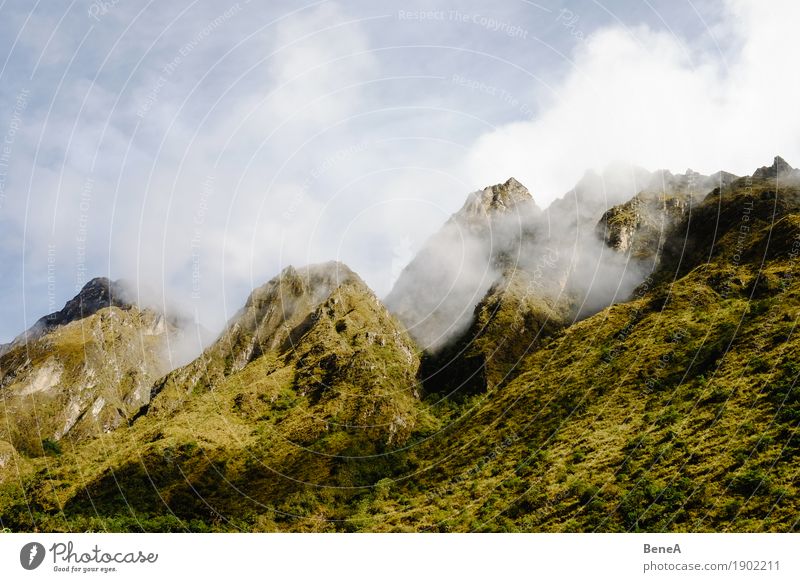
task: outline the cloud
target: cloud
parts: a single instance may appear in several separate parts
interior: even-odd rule
[[[666,168],[681,172],[687,168],[709,174],[722,169],[745,175],[780,153],[791,162],[800,159],[800,119],[796,105],[800,98],[800,86],[792,72],[796,67],[796,52],[786,44],[800,15],[800,4],[788,0],[766,4],[748,0],[726,1],[721,23],[713,30],[736,48],[729,55],[705,43],[701,50],[680,37],[647,26],[623,27],[617,25],[596,30],[574,48],[572,71],[547,97],[548,103],[533,120],[506,124],[478,138],[465,163],[474,183],[493,183],[513,174],[530,188],[539,203],[546,205],[572,187],[586,168],[601,168],[614,161],[626,161],[651,169]]]

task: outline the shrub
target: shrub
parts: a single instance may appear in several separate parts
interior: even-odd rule
[[[59,456],[62,454],[62,450],[58,442],[48,437],[42,440],[42,449],[46,455],[53,456]]]
[[[769,489],[769,478],[759,468],[752,468],[732,478],[729,485],[732,491],[745,496],[751,496],[757,493],[762,494],[768,493]]]

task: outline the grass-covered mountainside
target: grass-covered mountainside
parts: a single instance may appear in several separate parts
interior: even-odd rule
[[[668,188],[642,189],[638,201],[596,218],[601,222],[591,230],[600,251],[578,234],[574,261],[559,243],[570,238],[562,229],[554,238],[541,229],[542,212],[528,212],[512,231],[502,255],[483,252],[495,270],[467,325],[445,345],[425,350],[355,274],[339,263],[287,270],[255,292],[219,338],[197,360],[152,382],[149,401],[117,428],[76,439],[51,437],[46,445],[21,447],[7,437],[0,445],[0,526],[13,531],[602,531],[796,531],[799,526],[800,366],[796,325],[800,306],[800,175],[781,159],[743,179],[720,173],[707,193],[684,197],[683,178],[676,177]],[[641,269],[637,288],[624,299],[586,313],[580,265],[605,253],[624,258],[631,269]],[[48,342],[49,357],[65,358],[56,339],[69,325],[35,339]],[[629,244],[620,249],[605,233],[622,224]],[[15,394],[29,393],[37,379],[20,379]],[[109,305],[90,317],[109,317],[120,309]],[[485,195],[508,193],[509,182]]]

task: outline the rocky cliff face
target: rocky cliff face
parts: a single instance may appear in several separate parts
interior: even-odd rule
[[[121,284],[102,279],[95,279],[87,284],[62,310],[38,321],[32,328],[14,341],[0,359],[0,389],[5,405],[2,412],[4,420],[0,426],[0,438],[13,444],[16,449],[32,455],[41,454],[61,440],[67,438],[74,440],[110,431],[120,426],[148,401],[152,383],[167,371],[166,354],[168,336],[178,331],[164,316],[148,309],[140,309],[123,299],[124,289]]]
[[[644,193],[640,193],[630,201],[612,208],[605,213],[598,224],[598,232],[608,246],[621,253],[628,254],[635,259],[656,259],[669,229],[679,222],[690,210],[692,202],[688,196]]]
[[[766,180],[776,180],[795,181],[800,179],[800,170],[794,168],[779,156],[775,156],[772,166],[764,166],[755,171],[752,176],[753,180],[763,181]]]
[[[685,174],[675,174],[662,170],[652,174],[647,187],[627,202],[615,206],[606,211],[597,224],[597,233],[609,247],[634,259],[647,262],[651,269],[658,260],[664,243],[670,231],[690,213],[693,206],[703,200],[711,190],[728,187],[738,177],[722,171],[707,177],[689,169]]]

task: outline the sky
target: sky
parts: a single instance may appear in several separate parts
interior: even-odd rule
[[[422,2],[349,0],[312,2],[79,0],[58,2],[0,1],[0,342],[8,341],[46,314],[59,309],[93,276],[130,280],[141,301],[184,311],[215,332],[244,304],[248,293],[288,266],[340,259],[358,272],[381,297],[387,294],[401,269],[472,191],[514,176],[526,185],[541,208],[570,189],[587,170],[623,160],[651,169],[750,172],[779,155],[800,166],[800,90],[792,41],[800,5],[790,0],[757,3],[753,0],[536,1],[523,0]]]

